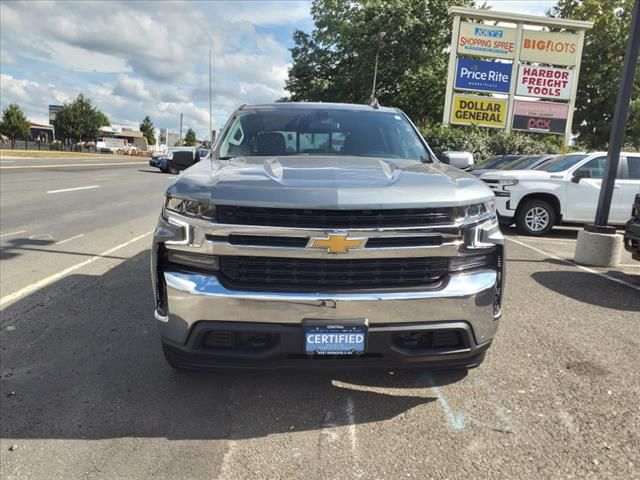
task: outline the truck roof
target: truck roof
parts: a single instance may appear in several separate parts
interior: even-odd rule
[[[387,107],[379,106],[377,109],[369,105],[361,104],[338,103],[322,102],[274,102],[276,103],[249,105],[242,105],[239,110],[250,110],[293,109],[299,108],[304,109],[323,109],[346,110],[389,112],[397,113],[398,109],[391,107]]]

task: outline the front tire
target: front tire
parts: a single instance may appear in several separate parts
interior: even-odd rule
[[[548,233],[553,227],[556,221],[556,213],[552,206],[547,202],[543,200],[530,200],[525,202],[523,206],[519,209],[516,220],[516,224],[519,230],[526,235],[537,236],[542,236]]]

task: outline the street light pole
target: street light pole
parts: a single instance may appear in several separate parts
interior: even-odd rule
[[[634,4],[629,38],[624,59],[623,70],[614,113],[608,148],[607,165],[602,183],[594,225],[588,225],[584,228],[594,232],[607,233],[615,233],[615,228],[607,226],[610,212],[611,201],[618,168],[620,153],[625,133],[625,128],[628,116],[640,49],[640,0],[636,0]]]
[[[377,75],[379,55],[381,44],[382,39],[385,35],[385,32],[379,32],[378,37],[379,37],[379,41],[376,53],[374,71],[372,91],[370,101],[369,103],[373,105],[376,98],[376,87]]]
[[[212,72],[211,49],[209,49],[209,126],[210,144],[210,148],[212,147],[213,141],[212,118]]]

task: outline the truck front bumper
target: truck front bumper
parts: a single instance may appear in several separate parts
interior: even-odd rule
[[[431,289],[409,291],[331,294],[236,291],[225,288],[215,275],[168,271],[160,272],[166,289],[166,314],[156,313],[165,352],[180,358],[180,363],[197,367],[249,367],[322,366],[427,366],[435,368],[472,367],[479,364],[497,330],[500,316],[497,294],[502,287],[496,270],[487,269],[450,275],[439,285]],[[366,354],[348,358],[320,358],[305,354],[302,322],[307,319],[319,319],[337,323],[341,320],[366,319],[370,328]],[[429,348],[416,347],[409,339],[421,335],[431,335]],[[437,344],[436,338],[445,339],[444,343]],[[250,338],[259,339],[252,347]]]

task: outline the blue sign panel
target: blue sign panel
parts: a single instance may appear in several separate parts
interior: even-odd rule
[[[511,80],[512,63],[494,62],[476,59],[459,58],[457,64],[455,86],[456,89],[491,92],[498,93],[508,93]]]

